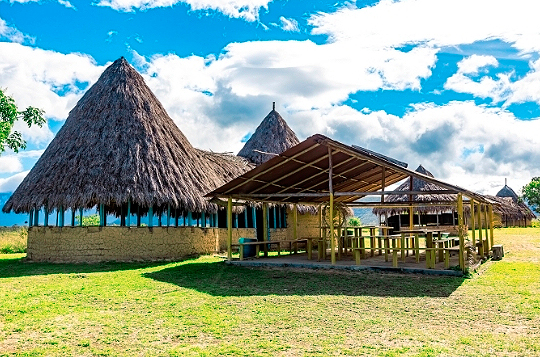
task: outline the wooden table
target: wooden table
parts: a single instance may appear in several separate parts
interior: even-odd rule
[[[427,268],[435,268],[435,255],[433,243],[433,234],[437,233],[439,238],[443,229],[404,229],[396,232],[402,234],[402,243],[404,246],[405,240],[405,234],[415,234],[414,247],[416,258],[416,262],[419,263],[419,251],[420,253],[418,235],[423,234],[426,238],[426,264]],[[402,250],[402,260],[405,261],[405,250]]]

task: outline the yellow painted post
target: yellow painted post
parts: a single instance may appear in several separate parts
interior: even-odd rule
[[[298,219],[297,212],[298,212],[296,203],[293,206],[294,213],[293,211],[293,238],[294,240],[298,239],[297,234]]]
[[[262,206],[263,213],[262,211],[263,219],[263,240],[264,242],[268,241],[268,205],[267,203],[263,203],[263,208]]]
[[[329,220],[330,228],[330,232],[331,254],[331,264],[335,264],[336,262],[335,246],[336,246],[335,242],[334,221],[334,214],[333,210],[334,206],[334,197],[333,192],[330,192],[330,201],[329,205],[330,209]]]
[[[494,236],[493,217],[493,209],[492,205],[489,205],[489,219],[490,235],[491,247],[493,247],[494,243]]]
[[[471,198],[470,201],[470,215],[471,217],[472,243],[474,247],[476,243],[476,233],[475,228],[476,230],[475,223],[475,207],[474,209],[475,204],[474,199]]]
[[[488,211],[488,205],[485,205],[484,210],[485,229],[485,233],[486,247],[485,252],[488,256],[489,255],[490,247],[491,247],[489,239],[488,230],[489,230]]]
[[[485,249],[483,241],[482,226],[482,217],[481,213],[482,205],[478,205],[477,215],[478,223],[478,240],[481,246],[481,247],[479,250],[479,255],[483,257]]]
[[[232,197],[229,197],[228,200],[227,222],[228,233],[227,240],[227,256],[229,261],[233,260],[232,259]]]
[[[462,271],[465,272],[466,268],[465,266],[464,255],[465,248],[464,245],[464,231],[463,208],[463,198],[461,193],[459,193],[457,199],[458,221],[459,246],[459,264]]]

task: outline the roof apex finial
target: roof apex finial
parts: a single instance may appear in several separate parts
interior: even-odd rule
[[[275,111],[275,100],[273,103],[273,109],[271,109]]]
[[[507,178],[505,178],[505,186],[507,186]]]

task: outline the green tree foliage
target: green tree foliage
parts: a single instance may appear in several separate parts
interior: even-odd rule
[[[361,223],[362,225],[360,218],[356,217],[351,217],[348,222],[348,226],[354,226],[352,227],[361,226]]]
[[[4,94],[4,93],[0,88],[0,154],[5,151],[6,148],[10,148],[15,152],[26,148],[26,143],[19,132],[13,130],[13,126],[17,120],[23,120],[30,127],[33,125],[37,125],[41,127],[46,123],[46,119],[43,117],[44,111],[40,109],[32,107],[28,107],[23,111],[19,111],[13,98]]]
[[[83,226],[99,226],[100,222],[100,219],[98,214],[93,214],[95,215],[83,216],[82,220]],[[76,221],[75,225],[78,225],[79,223],[79,218],[80,217],[76,216]]]
[[[538,213],[540,213],[540,177],[534,177],[531,182],[526,185],[522,188],[522,196],[525,201]]]

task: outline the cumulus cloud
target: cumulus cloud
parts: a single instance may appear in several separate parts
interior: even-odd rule
[[[310,18],[309,22],[313,27],[312,33],[326,35],[333,41],[353,41],[358,47],[398,47],[407,44],[423,44],[436,47],[463,45],[485,40],[501,39],[524,53],[540,52],[540,24],[537,20],[537,14],[540,9],[540,3],[523,0],[513,1],[510,7],[506,0],[441,0],[437,1],[427,0],[405,0],[399,1],[383,0],[372,6],[361,8],[347,6],[333,13],[319,13]]]
[[[29,43],[33,44],[36,40],[34,38],[23,33],[18,30],[14,27],[8,25],[4,19],[0,18],[0,39],[5,39],[11,42],[20,43]]]
[[[25,171],[16,174],[7,178],[0,178],[0,192],[4,193],[7,192],[14,192],[15,190],[26,176],[29,172],[30,171]]]
[[[12,155],[2,155],[4,156],[0,156],[0,173],[8,173],[19,172],[23,170],[23,168],[22,164],[18,158],[16,156]]]
[[[268,9],[268,4],[273,0],[100,0],[96,5],[110,7],[116,10],[128,12],[136,10],[144,10],[161,7],[169,7],[180,3],[188,5],[194,11],[217,11],[229,17],[243,19],[251,22],[259,20],[259,11],[262,9]]]
[[[292,32],[299,32],[299,26],[297,21],[291,18],[287,18],[283,16],[279,17],[280,23],[280,27],[283,31]]]
[[[63,6],[68,7],[66,8],[76,9],[68,0],[57,0],[58,3]],[[11,3],[28,3],[35,2],[39,2],[42,0],[10,0]]]

